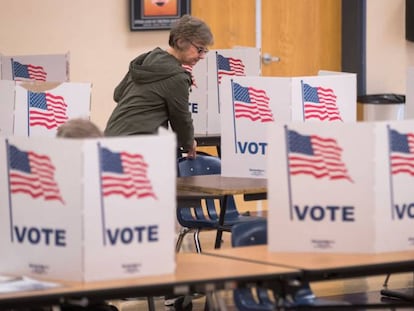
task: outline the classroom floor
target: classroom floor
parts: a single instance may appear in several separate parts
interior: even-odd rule
[[[381,296],[379,292],[382,288],[386,275],[372,277],[347,279],[331,281],[316,282],[311,284],[312,290],[317,297],[321,297],[332,300],[341,300],[345,299],[354,303],[370,303],[381,304]],[[240,212],[249,212],[253,214],[265,214],[267,210],[267,201],[257,201],[244,202],[242,196],[236,196],[236,203]],[[389,289],[397,289],[410,288],[414,296],[413,286],[414,288],[414,273],[406,273],[392,275],[388,282]],[[144,311],[148,310],[148,305],[146,299],[141,298],[136,300],[121,301],[121,300],[110,302],[117,307],[119,311]],[[205,231],[200,234],[201,245],[204,250],[214,248],[215,231]],[[232,291],[222,291],[221,294],[226,305],[228,311],[235,311],[238,309],[234,305]],[[195,249],[192,235],[188,234],[184,240],[181,251],[184,252],[195,252]],[[205,297],[201,297],[193,300],[193,311],[205,311]],[[173,308],[164,307],[164,297],[155,297],[154,302],[157,310],[173,311]],[[230,234],[224,231],[222,248],[231,247],[230,242]],[[414,307],[397,308],[383,308],[379,307],[374,310],[409,310],[414,311]],[[368,310],[365,308],[356,308],[352,310]]]

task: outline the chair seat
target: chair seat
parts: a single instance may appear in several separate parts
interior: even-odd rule
[[[188,227],[196,227],[198,228],[203,227],[214,228],[218,228],[219,224],[219,218],[214,219],[208,218],[208,216],[204,214],[204,218],[200,217],[195,217],[192,215],[182,215],[186,212],[179,210],[176,212],[181,215],[179,215],[179,222],[181,226]],[[227,217],[225,215],[224,226],[232,226],[235,224],[254,221],[258,221],[262,220],[263,221],[267,218],[259,216],[251,216],[238,215],[234,217],[235,216]],[[181,208],[187,210],[188,212],[188,208]]]
[[[239,215],[236,217],[232,217],[226,218],[225,216],[224,225],[232,225],[245,222],[258,221],[262,220],[266,220],[266,218],[265,217],[257,216],[249,216]]]
[[[198,201],[191,200],[192,205],[185,204],[181,204],[177,208],[177,219],[180,224],[185,227],[196,228],[200,228],[204,227],[209,228],[219,228],[219,216],[216,211],[214,203],[212,199],[205,199],[207,202],[207,208],[201,208],[201,199]],[[249,216],[240,214],[235,207],[234,201],[230,199],[230,203],[226,210],[226,214],[224,220],[224,226],[231,226],[238,223],[250,222],[251,221],[265,220],[265,217],[257,216]]]

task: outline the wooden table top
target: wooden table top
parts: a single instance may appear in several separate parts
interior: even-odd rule
[[[204,252],[213,255],[259,263],[295,268],[300,269],[308,274],[319,274],[326,277],[342,277],[363,276],[383,274],[397,272],[407,272],[414,271],[414,251],[409,251],[374,253],[370,254],[364,253],[333,253],[299,252],[269,252],[267,244],[258,246],[252,246],[222,249],[207,250]]]
[[[201,175],[197,176],[177,177],[177,189],[179,190],[201,192],[219,195],[253,194],[258,193],[267,193],[267,179],[259,178],[261,179],[252,178],[227,177],[219,175]]]
[[[198,191],[197,192],[195,191],[183,190],[177,189],[176,196],[178,200],[197,199],[203,198],[206,199],[210,198],[211,199],[218,199],[223,197],[224,196],[220,195],[209,193]]]
[[[162,289],[171,291],[173,287],[183,287],[189,290],[188,286],[192,284],[210,284],[230,282],[241,280],[243,281],[266,280],[281,276],[295,276],[300,273],[297,269],[274,266],[248,262],[215,256],[207,256],[202,254],[190,253],[178,253],[176,256],[176,272],[172,274],[126,279],[82,283],[80,282],[57,282],[63,286],[60,287],[42,290],[0,294],[0,306],[4,306],[11,302],[18,304],[19,300],[32,301],[37,301],[36,298],[49,296],[55,299],[61,299],[61,297],[88,297],[92,292],[94,297],[100,297],[104,299],[110,299],[122,296],[128,297],[145,296],[154,289]]]

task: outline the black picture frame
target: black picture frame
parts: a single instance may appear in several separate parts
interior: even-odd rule
[[[177,21],[180,17],[186,14],[191,14],[191,0],[130,0],[130,30],[133,31],[162,30],[170,29],[173,23]]]

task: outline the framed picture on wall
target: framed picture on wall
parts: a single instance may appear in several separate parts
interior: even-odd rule
[[[183,15],[192,13],[190,8],[191,0],[130,0],[130,27],[131,31],[150,30],[161,30],[170,29],[172,24],[176,21]]]

